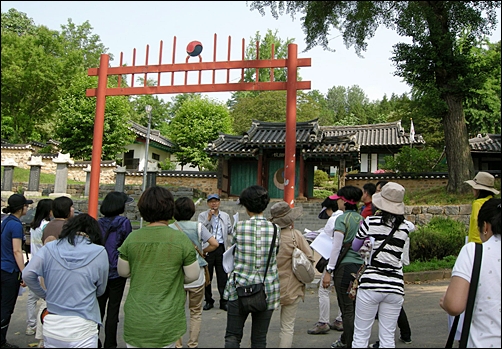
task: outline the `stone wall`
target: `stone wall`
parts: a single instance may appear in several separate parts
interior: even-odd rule
[[[29,169],[30,167],[27,163],[30,159],[32,154],[32,150],[31,148],[21,149],[12,149],[2,148],[1,153],[1,162],[4,163],[6,159],[10,158],[14,160],[18,165],[18,167],[25,169]],[[54,172],[55,174],[55,169]]]

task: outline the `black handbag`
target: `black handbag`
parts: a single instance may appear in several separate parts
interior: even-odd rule
[[[475,299],[479,280],[480,268],[482,256],[483,249],[482,244],[475,243],[475,254],[467,302],[464,317],[463,325],[461,335],[461,337],[458,348],[466,348],[469,335]],[[458,326],[460,315],[456,315],[454,319],[445,348],[452,348],[456,331]]]
[[[236,289],[238,297],[238,301],[239,311],[241,315],[247,315],[248,313],[261,312],[267,310],[267,306],[265,288],[264,282],[261,283],[238,287]],[[269,252],[269,254],[263,280],[265,280],[269,265],[277,234],[277,228],[274,223],[274,233],[272,243]],[[234,283],[235,281],[235,272],[234,274]]]

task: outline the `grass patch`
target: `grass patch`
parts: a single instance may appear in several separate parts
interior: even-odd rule
[[[14,170],[13,182],[19,182],[28,183],[29,181],[30,170],[17,167]],[[55,174],[41,173],[40,174],[40,184],[55,184]],[[67,181],[68,184],[85,184],[85,182],[77,181],[69,179]],[[4,170],[2,165],[1,170],[1,177],[3,181]]]
[[[438,258],[433,258],[432,260],[426,261],[416,261],[412,262],[408,265],[403,267],[403,272],[407,273],[408,272],[412,272],[431,271],[445,269],[452,269],[455,263],[457,256],[448,256],[441,260],[436,259]]]
[[[405,205],[448,205],[452,204],[456,205],[461,204],[472,204],[474,197],[472,191],[463,194],[449,193],[446,190],[446,186],[440,186],[431,188],[418,190],[414,191],[406,191],[405,194],[404,201]],[[495,180],[495,188],[500,191],[500,182]],[[500,197],[500,195],[494,197]]]

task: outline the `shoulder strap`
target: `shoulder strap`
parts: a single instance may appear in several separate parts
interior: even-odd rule
[[[466,348],[469,335],[473,311],[477,290],[479,280],[480,268],[483,250],[482,244],[475,243],[475,255],[470,283],[469,291],[464,318],[459,348]]]
[[[199,255],[203,258],[204,258],[204,256],[196,245],[194,243],[194,246]],[[181,227],[179,226],[177,222],[174,222],[175,225],[179,231],[183,231]],[[198,223],[198,226],[200,226],[200,223]],[[199,236],[200,238],[200,235]]]
[[[480,267],[481,263],[483,249],[481,244],[475,243],[475,253],[473,267],[472,271],[467,302],[466,307],[464,314],[464,318],[460,341],[459,344],[459,348],[466,348],[467,342],[469,335],[470,327],[472,316],[475,298],[477,291],[477,287],[479,280]],[[460,315],[456,315],[454,319],[448,338],[445,348],[452,348],[455,335],[458,326]]]
[[[291,229],[293,244],[296,249],[298,247],[295,237],[295,233],[293,229]]]
[[[373,261],[377,254],[382,251],[383,247],[388,243],[394,234],[398,227],[399,226],[394,226],[393,228],[382,244],[379,247],[372,255],[370,261],[370,265],[371,263],[371,261]]]
[[[277,226],[274,224],[273,223],[274,229],[274,233],[272,243],[270,248],[265,271],[263,280],[265,281],[267,272],[268,270],[269,265],[272,253],[274,247],[277,234]]]

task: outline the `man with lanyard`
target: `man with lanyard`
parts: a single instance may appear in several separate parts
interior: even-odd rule
[[[216,270],[217,283],[218,291],[220,295],[220,309],[227,311],[227,301],[223,296],[224,290],[227,282],[228,276],[223,267],[223,253],[230,247],[229,236],[233,234],[233,228],[230,217],[227,213],[219,210],[220,204],[220,198],[218,194],[210,194],[207,198],[207,204],[209,209],[199,214],[198,221],[208,229],[216,239],[219,244],[218,248],[212,252],[206,253],[205,257],[208,264],[209,274],[212,282],[214,270]],[[214,307],[214,300],[212,296],[212,286],[210,283],[205,289],[205,303],[203,310],[208,310]]]

